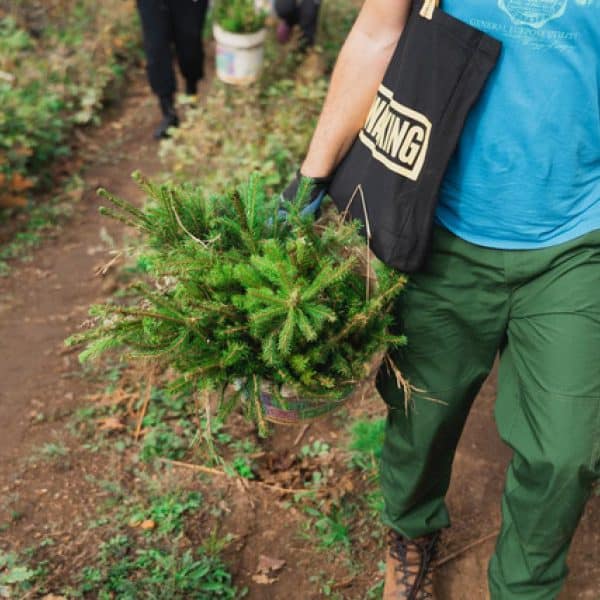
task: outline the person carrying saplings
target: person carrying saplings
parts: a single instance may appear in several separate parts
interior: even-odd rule
[[[567,553],[578,522],[600,474],[600,10],[591,2],[482,2],[478,0],[444,0],[442,10],[501,40],[503,47],[498,64],[468,119],[440,190],[432,245],[425,266],[411,277],[397,308],[398,328],[408,337],[408,345],[392,355],[394,364],[414,388],[409,405],[388,362],[379,371],[376,385],[388,408],[381,466],[385,524],[389,527],[384,600],[435,598],[431,571],[439,532],[450,525],[445,499],[454,455],[470,406],[499,353],[498,391],[494,413],[500,436],[513,451],[502,499],[502,525],[487,572],[491,600],[551,600],[557,597],[567,577]],[[366,0],[339,56],[325,103],[299,175],[282,196],[292,198],[298,177],[318,178],[312,194],[317,199],[363,124],[412,6],[411,0]]]
[[[153,135],[157,139],[167,137],[169,127],[178,127],[179,121],[174,104],[176,89],[176,80],[173,64],[173,53],[175,55],[185,82],[185,94],[196,95],[198,82],[203,78],[204,70],[203,32],[208,0],[137,0],[137,5],[141,20],[147,64],[147,74],[152,91],[158,97],[162,118]]]
[[[300,48],[305,49],[314,46],[319,12],[321,0],[275,0],[274,5],[276,14],[280,19],[276,32],[277,38],[280,43],[286,43],[290,38],[294,26],[299,26],[301,34],[300,41]]]

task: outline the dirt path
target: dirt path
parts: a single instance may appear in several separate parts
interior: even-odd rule
[[[7,477],[13,468],[14,461],[25,454],[29,448],[48,436],[48,426],[31,427],[31,418],[40,413],[51,422],[60,418],[61,413],[76,405],[86,383],[70,377],[77,362],[76,354],[65,352],[63,341],[85,318],[89,305],[100,300],[110,292],[111,281],[97,276],[93,271],[107,261],[107,240],[112,237],[119,242],[123,228],[98,214],[99,199],[94,191],[100,186],[106,187],[116,194],[131,199],[140,198],[140,192],[130,178],[131,171],[139,169],[146,173],[155,173],[160,169],[156,143],[151,140],[152,126],[158,114],[139,72],[124,103],[99,130],[80,135],[92,160],[85,174],[85,191],[72,220],[62,227],[34,253],[32,261],[15,265],[11,277],[0,280],[0,428],[0,477]]]
[[[493,411],[496,388],[496,380],[494,372],[482,389],[473,407],[457,452],[448,499],[448,503],[454,526],[448,532],[460,540],[459,547],[465,547],[475,540],[483,540],[496,531],[500,524],[500,499],[504,482],[504,475],[511,453],[498,437],[493,418]],[[597,600],[600,596],[600,564],[598,560],[598,552],[600,548],[600,497],[594,496],[589,503],[575,536],[569,557],[571,572],[559,600]],[[494,549],[495,536],[442,567],[438,581],[444,594],[441,600],[466,600],[487,598],[485,575],[488,561]]]
[[[113,279],[97,277],[95,270],[107,261],[107,239],[121,240],[124,228],[99,216],[95,189],[100,185],[127,199],[143,199],[128,175],[136,168],[152,176],[160,171],[156,145],[150,138],[157,111],[140,72],[122,106],[100,130],[84,134],[87,151],[92,147],[95,157],[85,174],[86,190],[73,219],[34,253],[33,261],[15,266],[11,276],[0,281],[0,490],[4,499],[17,497],[22,519],[12,532],[14,547],[23,547],[51,532],[54,538],[71,549],[64,561],[76,565],[89,543],[81,532],[82,524],[92,513],[96,493],[85,477],[96,469],[94,455],[82,453],[54,466],[23,463],[33,450],[64,435],[67,415],[94,390],[94,384],[81,376],[75,353],[64,352],[63,339],[84,320],[89,305],[106,297],[114,289]],[[505,467],[511,455],[497,437],[492,417],[495,383],[493,376],[477,399],[459,448],[449,499],[454,525],[446,550],[447,554],[479,540],[484,540],[440,570],[441,600],[476,600],[486,598],[485,567],[493,548],[492,535],[499,523],[499,503]],[[230,527],[237,528],[245,544],[227,555],[241,581],[249,584],[257,553],[265,550],[298,566],[283,573],[280,582],[269,588],[253,586],[248,598],[306,600],[304,571],[323,558],[310,555],[312,548],[292,535],[300,519],[296,512],[282,508],[266,493],[250,499],[236,495]],[[598,563],[600,506],[598,496],[589,503],[571,552],[572,573],[562,598],[596,600],[600,597],[600,571]],[[382,404],[372,397],[352,408],[353,412],[383,414]],[[312,429],[317,438],[332,441],[337,434],[327,420]],[[102,467],[117,479],[123,477],[117,457],[114,464]],[[376,574],[376,557],[372,557],[374,571],[361,574],[365,590]],[[360,600],[363,596],[351,586],[341,593],[345,599]],[[289,445],[290,433],[279,433],[273,444]]]

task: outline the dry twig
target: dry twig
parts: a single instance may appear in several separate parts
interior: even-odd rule
[[[214,475],[229,477],[233,477],[222,470],[186,462],[164,458],[160,458],[159,461],[163,463],[182,468]],[[249,486],[254,485],[258,485],[276,491],[284,493],[305,493],[311,490],[295,488],[287,488],[274,484],[270,484],[260,481],[248,480],[244,479],[243,482]]]
[[[435,562],[435,567],[438,568],[472,549],[497,536],[499,532],[499,529],[497,529],[492,532],[485,535],[475,540],[451,553],[447,555]]]
[[[299,443],[306,433],[309,428],[311,424],[312,423],[308,423],[303,426],[303,427],[295,439],[292,445],[295,446]]]
[[[147,382],[147,386],[145,390],[145,394],[143,403],[139,413],[135,432],[134,437],[136,441],[138,440],[141,432],[142,424],[144,418],[147,410],[151,395],[151,392],[154,381],[154,368],[150,366],[148,374],[146,378]]]

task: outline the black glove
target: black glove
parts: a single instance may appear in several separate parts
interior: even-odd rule
[[[331,179],[330,177],[316,178],[304,176],[298,171],[294,177],[281,194],[283,200],[289,202],[293,202],[297,200],[298,193],[302,184],[307,183],[310,190],[308,196],[305,200],[306,204],[300,214],[316,214],[319,209],[326,192]]]

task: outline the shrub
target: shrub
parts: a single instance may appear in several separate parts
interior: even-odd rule
[[[73,126],[94,122],[103,102],[110,93],[110,86],[122,77],[125,64],[136,58],[139,35],[133,5],[116,0],[100,3],[85,0],[74,5],[63,0],[56,0],[45,3],[19,3],[4,17],[0,2],[0,208],[23,206],[27,201],[27,194],[30,189],[48,180],[47,167],[51,161],[69,153],[68,135]]]

